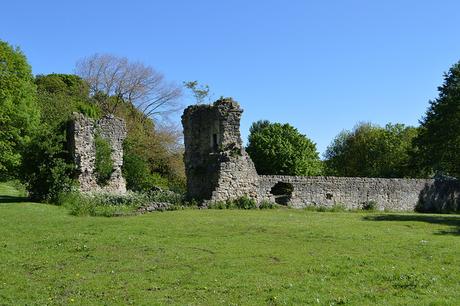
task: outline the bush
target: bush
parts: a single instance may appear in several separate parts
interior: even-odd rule
[[[261,209],[273,209],[279,206],[277,204],[270,201],[264,200],[259,204],[258,208]]]
[[[185,195],[167,190],[163,190],[159,189],[161,190],[157,190],[146,193],[147,197],[150,202],[165,202],[169,203],[173,205],[181,205],[190,206],[186,204],[193,204],[191,203],[186,203],[185,200]]]
[[[340,203],[337,203],[330,207],[322,205],[313,205],[305,207],[304,210],[310,211],[323,212],[341,212],[350,211],[350,210],[346,208],[346,206]]]
[[[108,182],[113,172],[113,161],[111,156],[112,152],[111,146],[109,142],[98,134],[97,133],[94,140],[95,144],[96,155],[95,162],[95,170],[97,182],[100,186],[105,186]]]
[[[53,129],[43,126],[39,132],[34,136],[26,148],[27,153],[23,155],[22,168],[20,172],[21,180],[25,185],[32,200],[57,203],[58,195],[63,192],[69,192],[76,183],[74,179],[75,173],[75,166],[71,157],[65,148],[66,146],[65,123]]]
[[[71,215],[80,216],[104,216],[108,217],[113,216],[123,216],[136,214],[137,210],[145,203],[149,201],[148,196],[144,194],[136,193],[129,193],[125,195],[118,195],[106,193],[102,193],[84,194],[75,191],[60,195],[60,204],[68,208]]]
[[[210,203],[207,207],[211,209],[258,209],[256,201],[246,196],[244,196],[234,200],[220,201],[218,201]]]
[[[375,201],[367,201],[363,203],[362,209],[365,210],[369,211],[373,211],[377,210],[378,206],[378,203]]]
[[[90,193],[84,194],[74,191],[60,194],[59,203],[68,208],[71,215],[80,216],[103,216],[107,217],[118,216],[127,216],[137,214],[141,208],[147,207],[153,204],[163,204],[162,208],[157,210],[175,210],[185,208],[183,207],[193,205],[197,203],[188,203],[184,201],[184,196],[170,191],[157,190],[148,193],[130,192],[124,195],[119,195],[107,193]],[[170,205],[163,205],[167,203]]]
[[[257,204],[255,200],[248,198],[250,197],[244,196],[234,200],[235,207],[239,209],[255,209],[257,208]]]

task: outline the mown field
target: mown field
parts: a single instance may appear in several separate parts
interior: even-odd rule
[[[339,305],[460,305],[460,215],[441,215],[343,212],[317,212],[287,209],[265,210],[186,210],[156,213],[139,216],[111,218],[70,216],[64,207],[26,202],[13,187],[2,183],[0,190],[0,304],[15,305],[77,304],[84,305],[145,305],[150,304],[207,305]]]

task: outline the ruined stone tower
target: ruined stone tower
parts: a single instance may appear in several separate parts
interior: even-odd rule
[[[101,191],[121,194],[126,193],[126,182],[122,175],[123,155],[123,149],[122,145],[126,135],[126,128],[124,120],[111,116],[105,116],[98,120],[90,119],[79,113],[74,112],[69,131],[69,138],[70,150],[75,162],[77,170],[77,179],[79,183],[79,190],[83,192]],[[96,177],[95,168],[96,153],[95,138],[96,134],[107,140],[111,147],[112,151],[111,156],[113,163],[113,171],[106,185],[102,186],[98,185]]]
[[[187,193],[189,198],[215,201],[235,199],[245,195],[257,198],[258,190],[258,177],[253,163],[243,148],[240,133],[240,119],[243,112],[238,103],[229,98],[221,98],[211,105],[194,105],[186,108],[182,117],[182,122],[184,130],[184,137],[185,151],[184,158],[187,180]]]

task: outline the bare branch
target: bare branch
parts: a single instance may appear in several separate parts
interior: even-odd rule
[[[88,82],[92,95],[101,94],[106,98],[99,102],[105,112],[114,112],[120,103],[124,102],[132,104],[147,117],[160,116],[164,116],[179,109],[179,100],[182,94],[181,88],[174,84],[167,82],[162,74],[156,71],[152,67],[146,66],[140,62],[129,62],[127,58],[123,57],[118,57],[108,54],[94,54],[94,55],[84,58],[77,62],[76,67],[76,74],[80,76]]]

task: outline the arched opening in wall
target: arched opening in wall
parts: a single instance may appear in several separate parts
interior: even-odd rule
[[[288,204],[292,196],[292,193],[294,189],[292,184],[283,182],[277,182],[271,189],[270,193],[275,196],[275,201],[277,204],[286,205]]]

